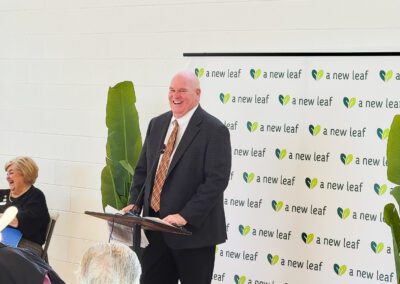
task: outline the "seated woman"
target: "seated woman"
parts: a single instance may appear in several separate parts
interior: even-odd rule
[[[7,173],[7,180],[10,189],[6,190],[0,190],[0,213],[3,213],[8,207],[13,206],[17,207],[18,211],[16,218],[10,224],[10,226],[16,228],[22,232],[22,238],[17,247],[27,248],[39,256],[42,254],[42,246],[45,241],[48,226],[50,219],[46,202],[43,192],[33,186],[38,176],[38,168],[35,162],[30,157],[18,157],[5,164],[5,170]]]

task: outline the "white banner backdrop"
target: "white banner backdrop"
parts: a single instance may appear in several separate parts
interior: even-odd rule
[[[395,202],[390,193],[391,184],[387,181],[386,146],[390,124],[394,115],[400,112],[400,57],[356,56],[202,56],[190,58],[189,69],[197,74],[202,84],[201,105],[226,124],[231,133],[233,164],[230,183],[225,193],[228,241],[217,248],[213,283],[257,284],[304,283],[396,283],[391,230],[383,221],[383,208],[386,203]]]

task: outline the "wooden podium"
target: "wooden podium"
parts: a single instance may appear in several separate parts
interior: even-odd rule
[[[140,232],[141,228],[148,230],[157,231],[175,234],[186,235],[191,235],[191,232],[187,231],[184,227],[179,227],[171,225],[158,221],[154,218],[148,217],[143,217],[130,213],[123,215],[97,212],[85,211],[85,214],[106,220],[112,223],[115,223],[127,226],[133,228],[133,248],[135,252],[138,252],[140,247]]]

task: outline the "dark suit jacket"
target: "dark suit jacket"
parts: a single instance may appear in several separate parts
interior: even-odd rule
[[[46,273],[50,279],[52,284],[63,284],[65,283],[51,267],[43,260],[28,249],[9,247],[0,243],[0,283],[15,284],[43,284]]]
[[[184,227],[192,232],[192,236],[185,236],[163,233],[164,238],[168,246],[175,249],[190,248],[196,248],[214,245],[224,242],[227,238],[225,221],[223,193],[228,184],[231,168],[231,150],[229,130],[217,119],[206,112],[199,106],[193,115],[172,159],[161,194],[160,213],[160,219],[168,215],[179,213],[189,223]],[[151,120],[149,125],[139,161],[135,170],[131,192],[130,204],[134,204],[143,185],[145,186],[143,198],[139,201],[139,205],[143,206],[143,215],[147,217],[149,213],[150,199],[156,170],[160,154],[172,115],[170,111]]]

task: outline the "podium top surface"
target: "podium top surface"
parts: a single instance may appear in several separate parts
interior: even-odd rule
[[[175,234],[186,235],[191,235],[191,233],[184,228],[171,225],[161,222],[150,217],[144,217],[133,215],[124,215],[105,213],[97,212],[85,211],[85,214],[106,220],[112,222],[130,227],[132,227],[136,225],[140,225],[143,229],[148,230],[157,231]]]

